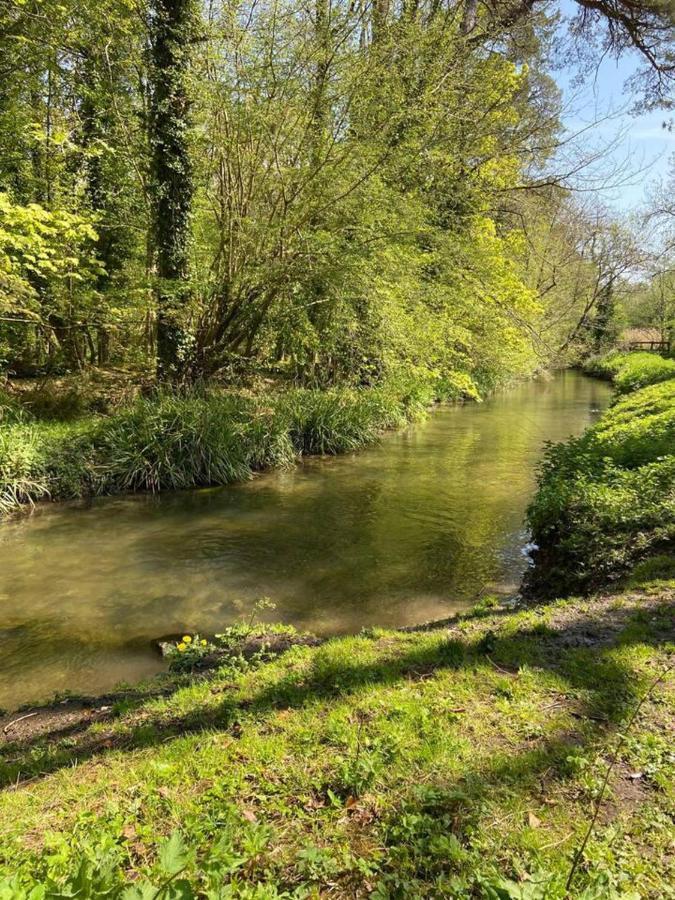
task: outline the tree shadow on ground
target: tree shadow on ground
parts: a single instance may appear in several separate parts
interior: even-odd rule
[[[258,718],[272,710],[296,708],[322,700],[343,700],[370,687],[391,685],[405,679],[423,679],[441,670],[495,668],[506,678],[514,677],[522,666],[552,671],[563,678],[569,692],[578,696],[577,717],[611,729],[624,718],[637,701],[640,685],[633,671],[606,653],[618,644],[644,643],[658,645],[675,639],[675,598],[645,606],[643,596],[617,610],[608,604],[600,617],[596,612],[570,612],[566,619],[552,626],[544,624],[527,627],[508,635],[489,630],[468,637],[456,628],[449,631],[446,639],[430,646],[410,647],[403,643],[381,641],[384,652],[370,663],[350,662],[343,657],[316,650],[308,673],[288,670],[277,682],[265,685],[253,696],[237,700],[236,687],[215,705],[172,716],[158,711],[143,711],[122,731],[106,731],[99,720],[93,730],[91,721],[64,728],[53,735],[40,734],[24,742],[6,744],[0,753],[0,786],[16,785],[46,776],[62,768],[115,751],[128,751],[155,746],[186,734],[227,729],[236,737]],[[555,735],[548,739],[551,745],[569,745],[569,736]],[[487,624],[499,628],[499,620],[489,619]],[[517,764],[515,758],[508,766],[510,773]]]

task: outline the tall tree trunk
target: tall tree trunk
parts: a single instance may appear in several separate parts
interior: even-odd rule
[[[478,0],[464,0],[460,30],[463,35],[469,34],[475,27],[477,18],[478,6]]]
[[[103,269],[96,277],[96,289],[104,298],[110,288],[114,277],[121,269],[129,254],[126,249],[124,230],[115,219],[115,192],[114,175],[110,171],[96,145],[100,141],[112,141],[113,129],[113,120],[110,110],[111,99],[104,91],[99,74],[100,60],[96,59],[92,51],[87,48],[84,52],[83,71],[83,98],[80,109],[82,150],[84,155],[84,168],[86,191],[90,207],[96,218],[96,252]],[[104,323],[99,322],[95,332],[97,349],[91,356],[92,365],[103,365],[109,361],[109,337]],[[97,315],[105,315],[106,304],[104,302]],[[94,336],[88,331],[88,340],[94,343]]]
[[[596,305],[596,312],[592,327],[593,352],[599,353],[609,348],[616,336],[615,311],[616,306],[613,281],[609,281],[600,291]]]
[[[188,76],[190,49],[195,30],[196,15],[192,0],[153,0],[151,22],[152,58],[152,105],[150,121],[155,195],[153,228],[156,254],[157,292],[157,373],[161,380],[175,380],[181,377],[187,366],[188,344],[183,325],[186,300],[189,296],[189,232],[193,193],[192,173],[188,147],[189,111]]]

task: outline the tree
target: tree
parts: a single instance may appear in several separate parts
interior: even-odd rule
[[[376,4],[346,0],[213,0],[206,5],[193,0],[9,0],[0,10],[0,188],[15,209],[36,205],[53,216],[71,216],[91,228],[97,275],[69,282],[22,268],[39,323],[0,322],[8,363],[70,369],[108,361],[154,371],[162,381],[213,375],[235,379],[259,372],[311,384],[365,384],[410,371],[432,378],[453,372],[487,385],[509,370],[545,363],[561,352],[567,359],[609,332],[613,305],[626,277],[609,280],[594,218],[570,198],[570,181],[551,168],[562,142],[558,91],[545,70],[551,47],[553,5],[539,0],[487,3],[468,0],[378,0]],[[623,0],[578,1],[585,17],[577,32],[585,41],[604,36],[614,51],[641,44],[667,78],[666,12]]]
[[[642,89],[644,103],[649,107],[671,107],[673,103],[671,93],[675,76],[675,7],[670,0],[574,0],[578,12],[570,28],[574,38],[593,47],[597,58],[598,43],[601,54],[611,54],[618,57],[627,50],[634,49],[644,61],[644,68],[634,80]],[[474,43],[481,43],[486,35],[497,35],[512,28],[548,6],[548,0],[487,0],[482,21],[470,36]]]
[[[190,104],[188,80],[191,49],[196,30],[196,16],[193,0],[153,0],[149,22],[152,51],[152,106],[150,118],[153,174],[155,193],[153,224],[156,255],[157,295],[157,357],[158,374],[161,379],[175,380],[184,374],[190,352],[190,344],[185,327],[187,301],[189,297],[189,257],[190,223],[193,194],[193,178],[188,136]]]
[[[672,258],[665,258],[657,261],[646,274],[646,278],[636,286],[632,294],[627,297],[624,303],[624,315],[629,325],[644,328],[652,328],[658,330],[661,341],[674,343],[675,339],[675,270]]]
[[[592,268],[593,278],[585,297],[581,314],[566,338],[561,349],[566,350],[574,341],[579,340],[590,350],[596,353],[608,348],[615,341],[617,330],[615,315],[617,304],[617,294],[629,284],[628,279],[638,273],[646,258],[645,252],[641,247],[634,233],[624,224],[616,221],[602,208],[593,210],[586,218],[583,237],[579,247],[580,255],[589,262]]]

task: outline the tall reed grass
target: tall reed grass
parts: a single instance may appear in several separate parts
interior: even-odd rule
[[[375,441],[384,430],[402,427],[424,415],[433,400],[460,398],[461,388],[402,381],[368,389],[292,390],[259,396],[208,391],[178,396],[166,393],[140,399],[109,416],[93,416],[61,424],[23,420],[16,414],[0,428],[0,515],[47,498],[55,500],[125,492],[177,490],[199,486],[222,485],[247,479],[253,472],[291,464],[303,454],[337,454],[356,450]]]

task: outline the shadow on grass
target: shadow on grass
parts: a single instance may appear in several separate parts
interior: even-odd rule
[[[606,654],[616,644],[660,644],[675,639],[674,600],[652,605],[645,611],[639,599],[619,610],[606,607],[604,622],[590,613],[574,613],[562,627],[534,626],[505,636],[489,631],[471,640],[455,633],[436,645],[409,648],[403,643],[369,663],[346,661],[319,650],[315,653],[309,673],[288,671],[283,677],[248,698],[227,697],[215,706],[173,716],[169,714],[145,715],[125,731],[105,730],[105,724],[113,725],[109,718],[93,731],[91,720],[67,725],[53,732],[38,734],[23,742],[7,743],[0,753],[0,787],[18,785],[106,753],[152,747],[185,734],[214,730],[230,730],[235,737],[270,710],[301,707],[316,701],[345,698],[366,688],[392,685],[404,679],[422,679],[442,670],[485,667],[498,670],[507,678],[523,666],[553,671],[564,679],[570,692],[583,692],[584,699],[578,711],[579,718],[599,723],[605,729],[619,724],[636,703],[641,685],[634,672]],[[527,763],[528,753],[521,760],[511,759],[499,778],[511,777],[520,769],[526,774],[541,768]],[[570,748],[570,736],[552,736],[549,749],[531,751],[546,761],[556,746]],[[145,695],[131,693],[129,703],[142,709]],[[166,697],[186,686],[182,683],[160,695]],[[158,697],[156,689],[149,699]]]

